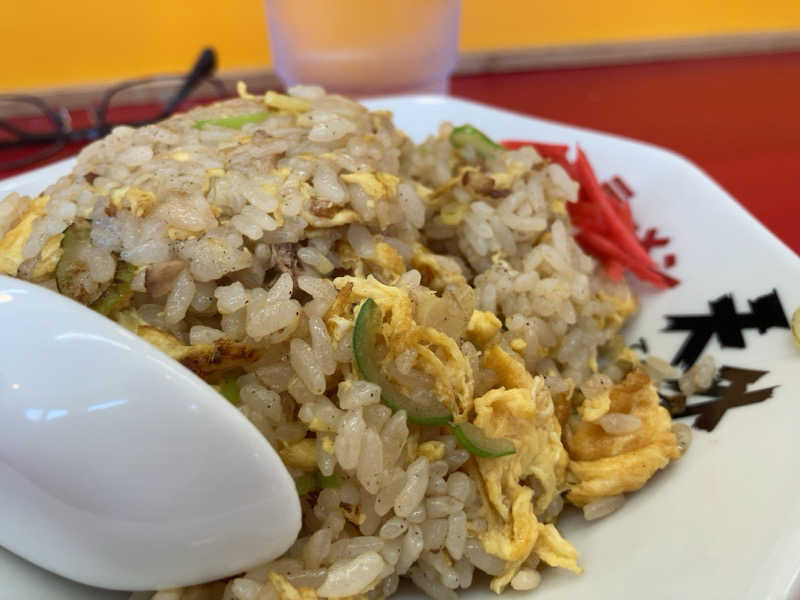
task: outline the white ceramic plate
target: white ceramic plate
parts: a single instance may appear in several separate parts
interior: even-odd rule
[[[368,106],[393,110],[397,125],[418,141],[434,131],[442,120],[474,124],[496,139],[512,138],[582,145],[602,180],[620,174],[636,193],[632,200],[635,218],[642,228],[655,227],[672,241],[654,256],[675,253],[678,263],[667,271],[681,280],[681,285],[661,293],[637,285],[642,308],[625,332],[630,342],[644,337],[651,353],[670,359],[678,353],[689,332],[666,331],[668,315],[711,315],[710,302],[731,293],[739,315],[751,313],[750,301],[775,292],[783,310],[756,310],[763,318],[721,319],[698,319],[696,325],[710,327],[711,337],[704,351],[713,355],[718,364],[765,373],[746,388],[748,392],[775,387],[767,400],[727,410],[711,432],[694,429],[694,443],[683,459],[655,477],[642,491],[630,495],[622,511],[590,525],[575,510],[561,519],[560,530],[581,551],[582,577],[549,568],[534,596],[539,600],[565,598],[674,600],[679,598],[777,600],[800,598],[800,448],[796,443],[800,410],[800,355],[787,328],[778,326],[781,312],[786,319],[800,304],[800,262],[797,256],[740,207],[726,192],[686,159],[654,146],[445,97],[411,96],[371,99]],[[0,598],[72,599],[125,597],[119,593],[86,588],[50,575],[0,549]],[[34,194],[72,168],[69,160],[0,182],[0,198],[12,191]],[[731,347],[738,330],[745,347]],[[720,392],[729,400],[741,397],[730,390]],[[766,325],[771,318],[773,325],[761,333],[755,325]],[[468,594],[493,595],[484,588]]]

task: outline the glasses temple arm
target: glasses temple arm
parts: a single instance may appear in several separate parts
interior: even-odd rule
[[[190,72],[187,75],[183,84],[178,92],[164,109],[159,118],[163,118],[175,112],[177,108],[201,81],[211,76],[216,71],[216,54],[213,48],[205,48],[198,57]]]

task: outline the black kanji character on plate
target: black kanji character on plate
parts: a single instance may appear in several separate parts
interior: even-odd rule
[[[723,366],[720,370],[719,378],[710,389],[697,394],[712,398],[691,404],[687,404],[685,397],[679,394],[674,396],[661,396],[675,418],[697,415],[692,426],[710,432],[716,427],[728,409],[761,402],[771,397],[776,386],[754,390],[747,390],[748,386],[752,385],[769,371],[747,369],[728,366]],[[677,381],[671,381],[670,386],[677,389]]]
[[[682,365],[686,368],[691,367],[698,359],[715,334],[721,346],[731,348],[745,348],[745,342],[743,334],[744,329],[757,329],[761,335],[772,327],[789,328],[789,324],[776,290],[753,300],[748,300],[751,309],[749,313],[737,313],[731,293],[709,302],[711,314],[679,315],[666,315],[668,323],[665,331],[688,331],[689,335],[672,361],[673,365]]]

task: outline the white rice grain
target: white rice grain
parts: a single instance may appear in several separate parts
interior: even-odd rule
[[[377,552],[367,552],[362,555],[349,561],[336,562],[331,567],[325,580],[318,590],[318,594],[323,597],[340,597],[356,595],[367,591],[384,567],[385,563],[382,557]]]
[[[388,468],[396,463],[401,456],[409,434],[405,410],[401,410],[394,413],[382,429],[381,434],[384,446],[383,457],[384,455],[384,466]]]
[[[586,520],[590,521],[599,519],[609,515],[617,510],[623,505],[625,500],[624,495],[620,494],[596,499],[586,504],[583,508],[583,513]]]
[[[474,566],[467,558],[462,558],[454,563],[453,567],[459,579],[459,587],[463,589],[469,588],[471,586],[474,573]]]
[[[429,519],[420,524],[423,534],[423,546],[425,550],[439,550],[444,546],[448,530],[448,519],[437,518],[439,519]]]
[[[367,492],[371,494],[376,494],[381,488],[383,469],[382,443],[379,434],[373,429],[367,429],[362,439],[362,444],[357,471],[357,478]]]
[[[424,457],[420,457],[412,463],[407,470],[407,481],[395,500],[394,505],[395,512],[398,516],[405,517],[409,516],[414,509],[423,499],[428,482],[429,476],[429,464],[428,459]]]
[[[425,575],[420,567],[415,567],[409,570],[409,575],[415,585],[429,597],[433,600],[457,600],[458,596],[453,590],[446,587],[440,582]]]
[[[309,318],[308,323],[311,339],[311,344],[313,351],[321,370],[324,375],[332,375],[336,368],[336,362],[334,358],[332,343],[326,325],[319,316],[313,316]]]
[[[429,518],[442,518],[460,512],[463,508],[463,503],[457,499],[444,495],[425,498],[426,510]],[[446,492],[446,483],[444,492]]]
[[[177,277],[167,298],[164,311],[164,319],[169,324],[176,324],[184,318],[194,296],[196,289],[194,280],[185,268]]]
[[[505,569],[505,561],[487,553],[483,548],[480,542],[474,538],[468,538],[465,544],[464,553],[467,558],[478,568],[490,575],[496,576],[501,574]]]
[[[428,578],[435,581],[439,581],[446,587],[450,589],[457,589],[459,584],[459,577],[452,565],[452,561],[442,552],[432,552],[426,549],[420,557],[419,566]]]
[[[380,431],[386,422],[388,421],[392,414],[391,409],[386,405],[376,403],[364,407],[364,418],[368,426],[376,431]]]
[[[300,314],[300,304],[295,300],[285,300],[276,302],[248,303],[246,309],[246,333],[258,341],[268,335],[285,329],[292,330],[296,327]]]
[[[622,435],[630,433],[637,430],[642,424],[641,419],[637,416],[624,413],[607,413],[598,419],[596,423],[601,426],[606,433],[617,435]]]
[[[295,338],[291,340],[290,347],[290,361],[292,366],[297,374],[312,394],[322,394],[325,390],[326,386],[325,375],[316,354],[308,343],[303,340]]]
[[[380,537],[387,540],[392,540],[397,538],[404,534],[408,529],[408,522],[404,519],[395,516],[385,522],[380,529],[379,534]]]
[[[190,345],[208,344],[212,343],[224,337],[225,333],[218,329],[200,325],[194,325],[189,332],[189,341]]]
[[[357,467],[361,449],[362,440],[366,427],[363,417],[362,409],[358,408],[348,412],[342,420],[338,432],[335,442],[335,451],[338,462],[345,469],[353,469]]]
[[[244,404],[257,411],[273,422],[278,423],[283,420],[283,415],[281,397],[277,392],[268,389],[256,383],[249,383],[244,385],[240,389],[240,401]]]
[[[690,427],[685,423],[673,423],[671,428],[676,437],[678,444],[678,448],[681,454],[685,453],[691,445],[692,437],[692,432]]]
[[[462,502],[466,502],[470,491],[470,480],[469,476],[462,472],[456,471],[449,476],[447,480],[447,491],[448,495]]]
[[[330,529],[326,528],[321,528],[312,534],[303,547],[302,554],[304,563],[306,568],[313,569],[319,567],[330,551],[332,543],[332,533]]]
[[[380,552],[384,545],[384,541],[378,537],[372,536],[359,536],[350,538],[341,539],[333,543],[330,553],[330,557],[335,560],[352,559],[369,552]]]
[[[423,550],[423,546],[424,542],[422,530],[417,524],[411,524],[403,539],[400,556],[396,568],[398,575],[404,575],[421,554]]]
[[[448,525],[445,543],[446,548],[451,557],[455,560],[459,560],[463,555],[465,547],[467,535],[467,519],[464,512],[451,513],[448,519]]]
[[[338,398],[340,407],[347,410],[355,408],[376,404],[380,401],[381,388],[376,384],[362,380],[357,380],[353,381],[346,381],[339,384]]]
[[[541,575],[536,569],[522,568],[515,574],[510,583],[512,589],[519,591],[527,591],[535,588],[541,583]]]
[[[334,269],[334,265],[328,257],[318,250],[310,247],[306,247],[298,249],[297,254],[298,258],[306,265],[314,269],[319,273],[323,275],[327,275]]]
[[[376,512],[380,516],[384,516],[392,509],[396,498],[405,485],[407,478],[406,472],[400,468],[396,468],[388,473],[383,486],[379,491],[376,496],[374,507]]]
[[[274,302],[280,300],[288,300],[291,298],[293,289],[293,279],[291,273],[284,272],[274,282],[267,293],[264,298],[266,302]]]
[[[237,281],[227,286],[219,286],[214,290],[214,295],[217,300],[217,309],[219,313],[223,315],[232,313],[244,307],[247,302],[247,295],[244,287],[241,282]]]
[[[353,223],[348,227],[347,234],[347,239],[354,251],[359,257],[366,258],[371,258],[375,252],[375,243],[372,235],[366,227],[357,223]]]

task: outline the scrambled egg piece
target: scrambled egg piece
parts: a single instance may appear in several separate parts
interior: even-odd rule
[[[462,166],[458,171],[456,175],[452,177],[447,181],[439,186],[428,195],[426,203],[430,205],[434,205],[439,203],[443,197],[447,196],[452,189],[462,184],[464,175],[470,172],[478,172],[477,168],[473,166]]]
[[[48,239],[41,251],[39,261],[34,268],[31,274],[31,279],[36,282],[40,282],[46,280],[54,273],[55,269],[64,252],[61,246],[61,242],[65,234],[57,234]]]
[[[204,377],[253,363],[261,357],[263,351],[250,345],[225,338],[219,339],[212,343],[192,346],[185,346],[176,338],[170,334],[148,326],[143,326],[138,328],[137,334],[144,339],[172,357],[199,376]]]
[[[612,313],[603,317],[595,317],[601,330],[609,329],[615,331],[619,329],[630,315],[636,311],[638,305],[635,294],[626,286],[620,288],[622,292],[622,296],[603,291],[598,291],[596,295],[599,301],[603,302],[610,301],[614,306],[616,310]]]
[[[236,86],[236,90],[239,97],[245,99],[260,99],[261,97],[248,92],[247,85],[243,80],[238,80]]]
[[[311,108],[311,104],[308,100],[289,96],[272,91],[268,91],[264,96],[264,102],[266,106],[279,110],[288,112],[297,113],[307,112]],[[246,88],[244,90],[246,94]]]
[[[382,281],[393,282],[406,272],[406,266],[403,258],[394,247],[385,242],[379,241],[375,243],[374,252],[370,257],[361,257],[356,254],[348,241],[340,240],[336,246],[336,252],[343,268],[349,271],[356,277],[362,278],[371,273],[375,275]]]
[[[456,202],[451,202],[442,206],[439,216],[443,224],[453,226],[458,225],[464,218],[469,209],[469,204]]]
[[[423,245],[416,242],[413,247],[413,254],[410,260],[411,267],[419,271],[424,285],[438,292],[443,292],[448,285],[454,284],[458,285],[467,283],[456,262],[448,257],[436,255]]]
[[[419,445],[417,452],[419,456],[424,456],[432,462],[443,458],[445,451],[445,446],[443,442],[436,440],[430,440]]]
[[[167,229],[167,234],[169,238],[174,241],[183,241],[191,239],[196,239],[197,237],[194,232],[189,231],[182,229],[169,226]]]
[[[500,385],[511,388],[518,387],[532,387],[534,383],[534,378],[525,368],[523,364],[504,351],[499,345],[493,345],[484,352],[483,359],[483,365],[496,373],[500,381]]]
[[[371,173],[363,172],[341,174],[340,177],[345,182],[358,184],[371,198],[378,200],[386,198],[391,198],[397,195],[397,189],[400,181],[398,177],[392,174],[383,172]]]
[[[336,341],[340,340],[343,332],[352,325],[352,320],[346,318],[347,308],[350,302],[353,286],[353,282],[347,282],[341,286],[336,286],[338,290],[336,297],[326,313],[323,319],[328,327],[329,331]]]
[[[407,439],[405,456],[408,463],[413,462],[419,455],[418,450],[420,443],[419,441],[420,437],[420,431],[418,427],[409,431],[408,439]]]
[[[384,242],[377,242],[375,245],[375,251],[373,255],[365,259],[367,263],[377,266],[379,270],[378,274],[386,281],[392,281],[399,277],[406,272],[405,262],[402,257],[394,247]]]
[[[317,466],[317,458],[316,443],[314,439],[304,438],[287,446],[279,451],[279,455],[286,465],[308,471],[313,471]]]
[[[552,213],[559,215],[566,216],[567,212],[566,207],[566,201],[559,198],[555,198],[550,201],[550,208]]]
[[[342,209],[330,217],[318,216],[311,213],[305,210],[301,213],[303,217],[311,226],[322,229],[336,227],[356,222],[361,222],[360,216],[354,211],[350,209]]]
[[[523,355],[526,349],[528,344],[524,339],[520,338],[515,338],[511,340],[509,345],[513,351],[521,355]]]
[[[485,430],[490,437],[504,437],[514,440],[517,447],[517,454],[490,460],[488,467],[508,459],[521,462],[528,475],[534,475],[542,487],[542,492],[535,500],[535,512],[540,513],[545,510],[565,480],[568,455],[560,441],[561,427],[554,413],[552,399],[542,377],[531,375],[522,364],[496,345],[484,352],[483,364],[497,373],[502,387],[490,391],[475,400],[476,417],[473,424]],[[528,459],[520,449],[521,440],[534,455]],[[507,417],[520,423],[503,425],[502,419]],[[492,408],[497,403],[498,412]],[[497,396],[498,391],[503,391],[503,395]]]
[[[296,588],[283,576],[274,571],[269,573],[269,578],[270,582],[275,589],[277,595],[280,600],[319,600],[315,590],[309,587]],[[269,597],[267,594],[265,597]]]
[[[487,175],[492,179],[495,188],[500,189],[510,189],[514,181],[519,174],[516,172],[494,172]]]
[[[609,412],[611,407],[610,389],[600,394],[588,397],[585,397],[584,401],[577,408],[578,413],[583,421],[589,422],[593,423]]]
[[[134,309],[119,311],[116,317],[118,323],[182,364],[200,377],[205,377],[248,365],[260,359],[263,351],[244,343],[225,338],[220,339],[210,344],[187,346],[172,334],[151,326],[143,322]]]
[[[335,451],[335,447],[333,439],[328,436],[322,437],[322,448],[324,452],[328,454],[333,455]]]
[[[562,474],[567,461],[566,453],[561,445],[559,427],[551,412],[549,425],[541,422],[549,419],[538,414],[529,389],[507,389],[501,388],[489,392],[476,400],[476,424],[490,436],[512,438],[518,450],[514,455],[496,458],[476,458],[477,468],[483,485],[480,487],[489,528],[479,536],[486,552],[508,561],[509,565],[507,571],[493,580],[491,586],[493,591],[500,593],[531,553],[535,552],[548,564],[580,572],[575,549],[559,535],[554,526],[539,523],[534,513],[534,505],[551,501],[555,491],[553,485],[558,475]],[[550,485],[549,493],[534,499],[532,488],[519,482],[531,476],[541,478]],[[540,538],[543,534],[547,536],[543,542]],[[542,383],[541,391],[546,394]]]
[[[211,169],[207,169],[204,177],[202,190],[203,194],[207,194],[211,188],[213,180],[223,178],[226,176],[226,171],[221,168],[215,168]],[[210,207],[215,217],[219,217],[223,211],[221,207],[213,203]]]
[[[16,276],[19,268],[25,259],[23,254],[24,246],[31,234],[34,222],[45,214],[45,210],[50,198],[47,194],[33,200],[25,211],[20,216],[17,225],[10,229],[0,241],[0,273],[12,276]]]
[[[179,162],[185,162],[189,160],[191,156],[188,152],[182,150],[178,150],[169,155],[167,157]]]
[[[492,339],[502,326],[500,319],[493,313],[489,311],[473,310],[472,314],[466,329],[466,338],[479,348],[483,348]]]
[[[109,196],[110,200],[110,206],[117,210],[127,210],[137,217],[142,217],[146,216],[157,202],[156,196],[151,192],[132,187],[123,186],[112,191]]]
[[[436,392],[453,414],[456,421],[465,421],[472,408],[474,383],[471,367],[454,339],[437,329],[418,325],[414,320],[412,303],[407,290],[383,284],[370,275],[366,278],[348,276],[335,279],[334,284],[340,291],[351,285],[347,301],[338,297],[334,302],[338,310],[343,310],[348,303],[370,297],[380,306],[384,317],[381,334],[390,350],[386,360],[390,360],[411,347],[417,352],[416,367],[434,380]],[[326,323],[330,323],[330,318],[336,314],[329,311]]]
[[[579,574],[582,573],[582,569],[577,566],[578,552],[568,541],[564,539],[553,524],[540,524],[539,529],[539,534],[534,549],[534,553],[538,555],[545,563],[551,566],[564,568]]]
[[[331,429],[321,418],[314,416],[308,425],[308,430],[316,432],[329,432]]]
[[[483,359],[484,366],[493,370],[498,375],[500,384],[509,387],[521,387],[531,385],[531,376],[521,362],[504,351],[499,346],[495,345],[484,352]],[[567,392],[556,394],[551,397],[554,412],[563,432],[566,423],[572,409],[570,400],[573,392],[572,386]]]
[[[484,365],[496,371],[505,387],[493,389],[475,400],[475,424],[491,437],[503,437],[514,441],[516,454],[495,458],[475,458],[475,466],[470,474],[478,482],[488,524],[487,530],[479,535],[485,550],[509,563],[508,570],[492,581],[491,588],[497,593],[501,592],[532,552],[550,565],[563,567],[579,573],[581,569],[577,564],[577,552],[557,531],[554,526],[539,523],[535,515],[545,510],[565,482],[568,455],[561,442],[561,427],[555,416],[550,395],[542,377],[534,377],[519,363],[496,345],[485,352]],[[541,491],[535,498],[533,488],[522,482],[535,478]]]
[[[641,369],[630,372],[623,382],[612,387],[609,399],[609,412],[630,414],[641,419],[641,426],[630,433],[617,435],[606,433],[599,425],[583,419],[572,424],[568,429],[566,437],[570,458],[569,471],[579,482],[570,488],[567,500],[578,506],[582,506],[595,499],[636,490],[642,487],[655,472],[680,457],[677,439],[671,429],[671,419],[667,410],[660,406],[657,393],[649,377]]]
[[[428,204],[433,191],[432,189],[416,181],[414,184],[416,192],[426,205]]]

